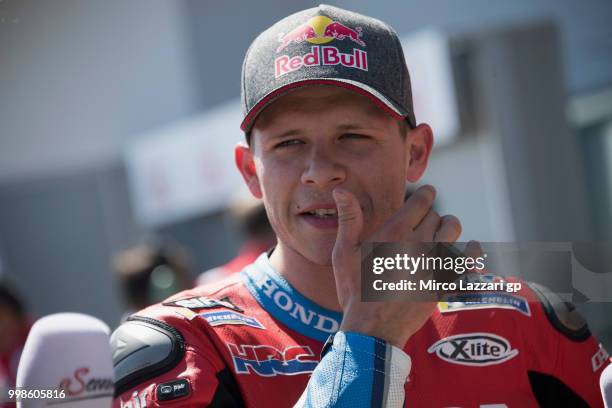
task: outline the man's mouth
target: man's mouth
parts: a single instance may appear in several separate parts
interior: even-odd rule
[[[335,209],[319,208],[321,209],[316,209],[309,211],[303,212],[302,214],[314,216],[320,218],[337,218],[337,210]]]
[[[299,214],[302,220],[306,221],[311,226],[323,230],[332,230],[338,228],[338,215],[335,203],[331,202],[327,202],[325,203],[319,203],[305,206]]]

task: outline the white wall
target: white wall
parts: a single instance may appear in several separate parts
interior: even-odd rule
[[[185,35],[181,3],[173,1],[87,1],[69,0],[33,2],[9,0],[0,3],[0,11],[5,20],[0,25],[0,175],[0,181],[75,171],[118,160],[123,143],[132,136],[194,112],[196,96],[194,70]]]

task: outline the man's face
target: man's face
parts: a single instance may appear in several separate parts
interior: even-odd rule
[[[363,211],[364,227],[362,238],[366,238],[402,205],[411,151],[409,139],[402,136],[396,119],[383,111],[366,97],[338,87],[311,86],[290,93],[276,101],[264,110],[258,119],[252,132],[250,154],[254,164],[254,176],[247,180],[252,192],[262,196],[271,223],[281,244],[295,251],[316,264],[329,265],[337,231],[336,206],[331,192],[339,186],[353,193],[358,200]]]

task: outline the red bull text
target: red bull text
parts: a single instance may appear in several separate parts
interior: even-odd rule
[[[283,75],[300,69],[304,67],[334,65],[341,65],[345,67],[359,69],[364,71],[368,71],[367,52],[354,48],[352,53],[341,53],[338,48],[331,46],[312,46],[310,52],[303,55],[299,55],[291,57],[284,55],[280,56],[275,59],[275,77],[277,78]]]
[[[362,47],[367,46],[361,37],[363,33],[361,27],[351,28],[326,16],[315,16],[305,23],[301,24],[286,34],[280,34],[278,40],[280,44],[275,52],[279,53],[292,44],[298,44],[305,41],[313,45],[306,54],[294,56],[282,55],[275,59],[275,78],[305,67],[329,65],[341,65],[345,67],[368,71],[367,52],[359,49],[353,49],[352,53],[342,53],[335,46],[323,45],[335,40],[342,41],[350,41]]]

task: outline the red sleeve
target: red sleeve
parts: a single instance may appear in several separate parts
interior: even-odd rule
[[[591,333],[586,322],[580,315],[572,303],[565,302],[558,296],[539,284],[529,284],[530,297],[535,301],[531,303],[532,319],[530,319],[531,329],[525,333],[528,353],[529,376],[533,391],[541,406],[577,406],[604,407],[599,386],[599,379],[602,371],[610,362],[609,356]]]
[[[193,321],[188,316],[189,310],[175,307],[167,307],[158,305],[147,309],[131,317],[114,332],[111,341],[115,371],[116,390],[113,407],[118,408],[164,407],[169,408],[180,407],[184,408],[214,406],[240,406],[240,396],[232,377],[205,331],[193,325]]]

